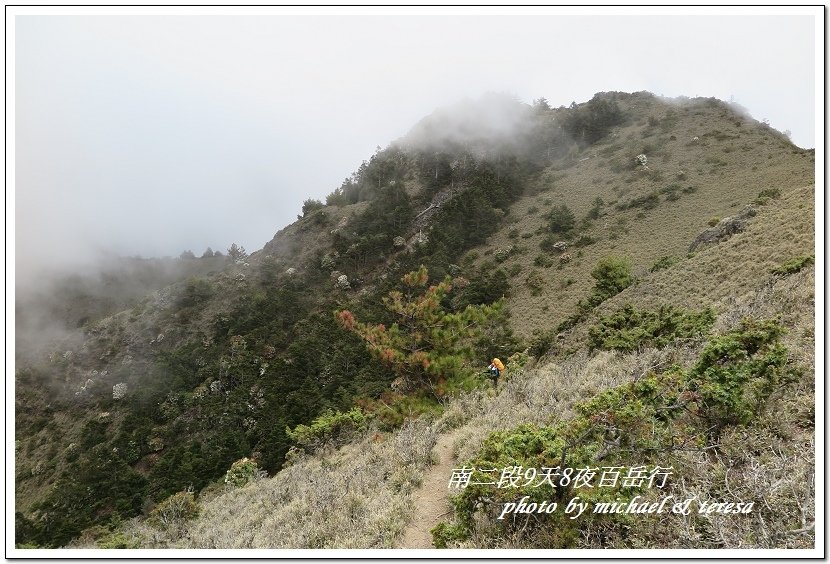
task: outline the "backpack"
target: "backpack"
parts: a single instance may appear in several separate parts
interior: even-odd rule
[[[493,364],[500,372],[504,370],[505,368],[502,362],[498,358],[494,358],[493,360]]]

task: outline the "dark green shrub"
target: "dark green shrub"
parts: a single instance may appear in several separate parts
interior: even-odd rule
[[[469,305],[477,306],[493,303],[510,293],[510,285],[508,274],[501,268],[490,268],[482,267],[477,275],[471,278],[468,285],[461,290],[453,304],[456,310],[460,310]]]
[[[554,263],[553,259],[547,255],[541,254],[536,256],[533,263],[534,265],[539,267],[550,268]]]
[[[566,205],[562,204],[562,205],[554,207],[547,215],[549,222],[548,226],[551,233],[566,236],[574,229],[576,222],[574,214]]]
[[[542,356],[548,352],[553,346],[556,339],[557,331],[551,330],[544,331],[538,331],[533,337],[530,343],[529,354],[537,358]]]
[[[565,503],[576,495],[594,507],[597,503],[620,502],[624,505],[638,495],[649,496],[647,483],[610,484],[606,487],[582,487],[577,490],[572,474],[566,481],[564,471],[545,481],[538,479],[538,474],[506,487],[497,487],[493,482],[498,479],[485,471],[492,468],[551,469],[557,468],[624,467],[664,464],[667,454],[675,450],[702,450],[716,444],[725,426],[748,423],[763,409],[773,392],[797,376],[798,372],[787,365],[787,350],[778,342],[783,330],[776,322],[745,320],[738,329],[712,339],[702,352],[696,364],[688,372],[674,366],[662,374],[650,373],[635,381],[610,389],[575,407],[576,416],[551,427],[522,425],[512,430],[494,432],[485,440],[477,454],[462,466],[472,469],[471,481],[453,500],[456,524],[433,528],[436,545],[469,538],[483,517],[495,529],[483,534],[527,535],[540,548],[573,548],[586,527],[600,527],[626,535],[634,522],[630,514],[585,512],[578,523],[560,508],[552,513],[535,513],[533,519],[501,519],[506,504],[524,499],[529,503],[556,502]]]
[[[342,444],[350,439],[356,433],[366,427],[368,419],[360,408],[355,407],[347,412],[342,412],[328,409],[308,425],[298,425],[294,429],[286,428],[286,436],[300,446],[315,449],[320,447],[327,443]]]
[[[542,277],[540,273],[534,270],[529,273],[526,279],[526,285],[531,289],[531,295],[536,296],[541,294],[545,284],[544,278]]]
[[[659,259],[650,267],[649,272],[656,272],[660,270],[669,268],[678,262],[680,260],[676,257],[670,256],[664,256]]]
[[[500,263],[505,261],[508,257],[509,258],[513,251],[512,247],[507,248],[501,248],[497,249],[493,252],[493,256],[496,261]]]
[[[655,208],[659,203],[659,196],[657,192],[651,192],[649,194],[632,199],[626,206],[627,209],[640,208],[647,210]]]
[[[578,248],[588,246],[593,244],[597,242],[597,239],[591,236],[587,235],[581,235],[574,243],[574,247]]]
[[[433,547],[440,549],[444,549],[449,547],[451,543],[465,539],[469,536],[466,528],[459,524],[453,525],[441,522],[430,531],[433,539]]]
[[[683,189],[678,183],[674,183],[660,189],[660,193],[665,194],[667,201],[674,201],[679,200],[680,196],[679,192]]]
[[[767,204],[770,200],[779,198],[781,195],[780,189],[776,188],[771,188],[762,190],[754,201],[755,204],[759,205],[763,205]]]
[[[656,310],[638,310],[627,304],[624,308],[610,316],[601,318],[599,322],[589,329],[589,348],[594,349],[633,351],[645,346],[662,348],[678,339],[695,338],[705,334],[711,327],[715,318],[714,311],[707,309],[699,312],[677,309],[671,306],[663,306]]]
[[[623,123],[624,116],[616,101],[610,99],[601,93],[597,93],[588,103],[579,106],[572,104],[565,115],[564,126],[566,132],[579,143],[585,145],[594,143],[607,135],[614,126]]]
[[[814,255],[806,255],[804,256],[796,257],[771,270],[771,273],[783,276],[795,273],[799,271],[806,266],[814,264]]]
[[[306,217],[311,213],[315,211],[324,207],[324,205],[321,201],[314,199],[307,199],[303,202],[302,209],[302,217]]]
[[[540,250],[544,251],[549,253],[554,251],[553,245],[561,239],[551,234],[547,234],[542,240],[539,244]]]
[[[212,285],[208,280],[200,278],[192,278],[187,281],[183,290],[176,304],[181,308],[185,308],[195,306],[205,302],[213,296],[214,291]]]
[[[555,331],[560,333],[568,330],[574,327],[574,326],[585,318],[586,314],[590,309],[590,306],[587,306],[585,302],[580,301],[577,313],[571,315],[558,324]]]
[[[788,351],[779,341],[785,330],[773,320],[756,321],[748,319],[743,321],[739,329],[713,339],[704,349],[698,361],[685,376],[685,387],[694,393],[701,417],[717,430],[732,424],[746,424],[761,411],[770,395],[781,385],[789,383],[798,376],[798,371],[788,365]]]
[[[596,197],[593,203],[592,207],[587,214],[586,218],[590,220],[597,220],[600,216],[601,210],[605,203],[601,197]]]
[[[632,284],[633,280],[631,273],[631,263],[627,258],[610,256],[604,258],[599,261],[596,267],[592,270],[591,275],[596,281],[592,297],[589,299],[590,305],[595,306],[618,293]]]

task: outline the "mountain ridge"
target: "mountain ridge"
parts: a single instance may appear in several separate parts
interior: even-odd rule
[[[585,104],[553,109],[543,101],[517,107],[503,132],[520,123],[524,133],[516,144],[469,127],[467,136],[445,135],[435,146],[395,144],[376,153],[322,203],[311,201],[298,221],[280,230],[261,250],[239,258],[211,277],[192,279],[161,289],[132,308],[85,327],[84,341],[17,372],[19,428],[18,501],[21,507],[18,535],[27,542],[64,544],[90,526],[141,513],[191,484],[198,491],[221,478],[233,461],[249,455],[272,474],[278,470],[292,445],[285,429],[310,422],[328,409],[345,410],[364,399],[383,398],[395,376],[366,354],[365,343],[338,328],[330,312],[348,307],[361,317],[385,319],[379,300],[404,273],[426,263],[434,281],[449,275],[466,279],[454,307],[495,301],[504,296],[512,316],[501,334],[475,357],[483,364],[493,354],[509,356],[525,347],[558,355],[582,344],[589,321],[640,288],[655,287],[668,302],[667,282],[654,285],[669,269],[649,278],[647,271],[664,257],[671,257],[678,272],[686,267],[688,245],[712,220],[779,190],[759,212],[760,218],[793,195],[809,192],[813,165],[810,151],[798,150],[782,135],[711,98],[670,104],[650,94],[601,93]],[[590,294],[592,268],[607,254],[629,256],[638,283],[576,322],[574,330],[556,331]],[[48,492],[61,488],[76,505],[84,500],[83,485],[73,473],[91,464],[110,465],[112,476],[99,485],[104,497],[88,514],[67,519],[67,504]],[[805,251],[807,223],[801,223],[776,252],[755,263],[754,276]],[[418,395],[393,402],[386,426],[398,426],[405,413],[431,413],[433,400]],[[553,213],[564,206],[574,215],[568,232],[553,232]],[[417,138],[431,128],[441,131],[441,111],[413,129]],[[46,391],[61,391],[49,404],[38,396]],[[118,384],[125,384],[126,396],[112,397]],[[565,254],[552,247],[561,240],[569,247]],[[733,248],[730,242],[697,255]],[[426,209],[435,210],[426,222],[417,223]]]

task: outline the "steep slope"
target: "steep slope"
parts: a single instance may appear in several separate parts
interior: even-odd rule
[[[784,339],[792,363],[804,370],[802,377],[781,389],[767,409],[752,424],[730,428],[721,438],[716,457],[696,449],[671,453],[665,461],[676,469],[668,492],[680,498],[741,500],[756,503],[752,517],[705,514],[656,516],[640,515],[635,522],[587,524],[578,538],[556,537],[559,526],[517,521],[515,528],[481,515],[471,538],[451,546],[474,548],[802,548],[813,546],[814,500],[814,268],[809,266],[787,275],[773,274],[769,266],[812,252],[811,225],[814,192],[806,188],[790,192],[761,212],[748,230],[713,248],[656,273],[603,304],[608,311],[627,303],[646,309],[665,299],[683,305],[699,303],[714,304],[720,312],[712,334],[722,334],[735,327],[742,317],[780,318],[788,331]],[[120,533],[136,546],[299,548],[336,547],[384,548],[394,546],[403,547],[433,505],[419,500],[424,488],[415,486],[438,468],[443,469],[443,482],[431,485],[432,496],[441,496],[436,487],[446,491],[451,475],[438,459],[432,469],[424,468],[435,441],[453,445],[454,469],[469,463],[495,431],[511,432],[523,424],[551,426],[575,417],[580,402],[674,364],[691,366],[706,340],[680,341],[660,350],[647,347],[635,352],[588,351],[580,334],[594,320],[582,322],[569,336],[572,352],[513,369],[497,394],[485,388],[452,398],[440,418],[423,418],[387,435],[371,429],[359,440],[339,450],[328,450],[303,459],[271,479],[255,482],[205,501],[202,514],[180,530],[163,532],[138,519]],[[379,534],[369,511],[355,513],[354,506],[372,503],[379,498],[396,513],[382,512],[384,534]],[[792,232],[800,239],[781,251],[775,232]],[[704,303],[698,286],[726,271],[728,284],[710,283]],[[351,491],[348,496],[331,497],[329,487],[308,487],[320,483]],[[418,443],[418,464],[398,461]],[[776,257],[761,266],[737,256]],[[655,298],[650,289],[663,287],[672,289]],[[377,453],[394,445],[389,459]],[[409,480],[401,487],[400,476],[405,472]],[[452,515],[449,503],[439,513]]]
[[[511,208],[510,214],[482,247],[471,252],[480,256],[471,263],[479,265],[492,258],[487,267],[499,266],[511,275],[511,290],[508,299],[516,332],[528,337],[534,329],[555,326],[572,312],[578,300],[584,298],[594,283],[589,273],[601,257],[612,254],[629,256],[637,274],[644,273],[662,257],[684,258],[691,243],[690,235],[703,231],[711,221],[734,215],[766,189],[784,193],[813,183],[814,153],[794,147],[781,135],[712,99],[688,104],[644,104],[645,95],[627,103],[620,101],[622,109],[638,116],[597,143],[547,168]],[[563,204],[573,212],[577,224],[570,236],[551,235],[545,213]],[[560,252],[550,249],[550,241],[568,241],[570,262],[559,261]],[[509,251],[507,258],[501,261],[490,255],[496,248]],[[644,153],[648,166],[638,165],[634,158]]]
[[[649,94],[607,93],[572,108],[485,101],[462,120],[458,111],[430,116],[405,138],[372,156],[323,203],[308,206],[301,219],[279,232],[264,248],[214,274],[164,288],[131,309],[92,324],[42,361],[19,369],[16,373],[18,542],[62,545],[89,527],[145,512],[178,490],[210,488],[238,458],[251,457],[276,478],[259,483],[295,491],[288,471],[278,472],[292,442],[285,429],[310,422],[330,408],[344,410],[358,403],[377,417],[381,437],[406,418],[443,409],[433,396],[390,394],[394,371],[366,353],[365,343],[336,324],[332,311],[349,307],[359,317],[389,323],[380,301],[405,272],[426,264],[434,281],[448,274],[462,281],[450,307],[490,303],[505,295],[513,315],[468,362],[483,363],[494,354],[506,357],[525,348],[506,331],[511,327],[541,354],[579,351],[592,317],[640,288],[659,288],[676,304],[712,303],[723,316],[770,264],[808,245],[809,213],[786,244],[771,236],[764,260],[752,262],[748,276],[742,269],[745,258],[729,274],[729,281],[707,301],[706,275],[723,275],[705,260],[742,241],[764,238],[753,230],[767,218],[789,213],[795,199],[812,190],[812,153],[792,146],[783,136],[715,100],[664,101]],[[394,515],[381,525],[358,520],[356,510],[369,489],[357,489],[350,509],[360,541],[339,536],[337,518],[313,539],[285,536],[297,546],[393,546],[403,525],[407,497],[427,460],[419,456],[389,493]],[[304,501],[278,497],[295,509],[271,520],[257,541],[228,527],[217,541],[212,518],[250,493],[224,493],[205,513],[202,532],[182,537],[191,546],[263,546],[277,528],[292,526],[302,508],[319,501],[311,490]],[[569,333],[555,331],[590,293],[592,268],[607,254],[629,256],[639,283],[582,317]],[[726,217],[766,191],[775,190],[742,235],[686,258],[688,246],[713,217]],[[564,205],[574,214],[574,225],[566,231],[552,232],[553,216],[541,216]],[[696,293],[677,291],[678,281],[687,282],[687,270],[701,275]],[[648,269],[665,255],[682,260],[652,276]],[[561,239],[568,245],[569,262],[550,247]],[[476,119],[492,114],[499,118],[492,127],[474,126]],[[256,512],[243,526],[258,529],[266,517]],[[328,472],[332,466],[314,459],[304,461]],[[734,260],[752,250],[730,251]],[[401,469],[390,459],[389,473]],[[647,168],[635,157],[646,154]]]

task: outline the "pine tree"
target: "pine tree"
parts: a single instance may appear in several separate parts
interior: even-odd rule
[[[242,246],[239,246],[234,242],[228,250],[228,255],[232,261],[236,263],[240,263],[244,261],[244,259],[248,257],[248,254]]]
[[[345,310],[336,312],[336,319],[342,327],[353,332],[366,341],[369,352],[393,369],[401,377],[412,383],[432,385],[454,377],[463,375],[474,355],[473,345],[484,337],[487,330],[488,322],[499,317],[502,310],[501,301],[491,305],[469,305],[461,312],[448,312],[442,305],[446,296],[452,289],[452,280],[448,277],[438,284],[428,286],[428,270],[422,265],[419,270],[406,274],[402,279],[403,291],[392,291],[383,300],[384,306],[394,317],[395,321],[389,328],[382,324],[364,323],[356,320],[352,312]]]

